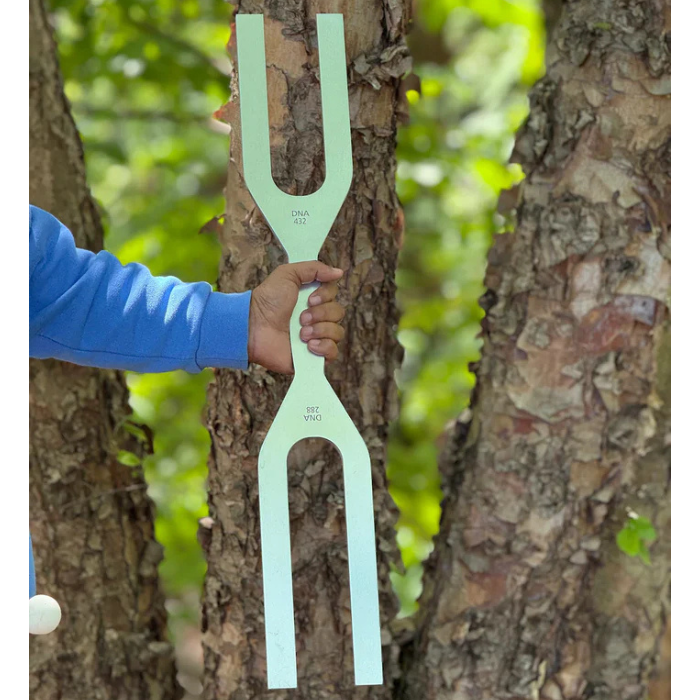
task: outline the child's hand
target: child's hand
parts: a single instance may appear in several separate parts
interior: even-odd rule
[[[309,349],[316,354],[325,357],[327,362],[335,360],[338,355],[337,343],[344,338],[345,331],[339,324],[346,312],[335,299],[338,291],[337,281],[344,274],[341,269],[330,267],[317,261],[281,265],[275,269],[266,280],[252,291],[250,307],[248,350],[249,361],[263,366],[270,370],[290,375],[294,372],[289,334],[289,322],[298,298],[300,286],[315,280],[323,283],[309,298],[310,306],[302,315],[301,339],[305,341],[319,341],[309,343]],[[316,296],[321,300],[315,305],[311,305]]]

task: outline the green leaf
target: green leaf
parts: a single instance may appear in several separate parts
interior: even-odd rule
[[[639,517],[632,520],[629,524],[634,530],[640,539],[649,542],[655,541],[657,537],[657,533],[652,523],[647,518]]]
[[[634,557],[640,552],[640,540],[637,534],[630,527],[624,527],[617,535],[616,539],[618,547],[625,553]]]
[[[125,450],[120,450],[117,455],[117,461],[123,465],[132,467],[137,466],[141,464],[141,459],[137,455],[132,452]]]
[[[651,564],[649,551],[645,544],[641,542],[640,546],[640,550],[638,555],[647,565]]]
[[[136,424],[129,422],[125,422],[122,426],[124,429],[126,431],[137,438],[141,442],[148,443],[148,437],[144,430]]]

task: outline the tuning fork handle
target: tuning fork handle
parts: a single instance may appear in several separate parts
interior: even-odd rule
[[[292,357],[294,366],[295,378],[303,377],[311,382],[316,378],[325,377],[324,370],[325,358],[310,351],[308,345],[300,337],[301,326],[300,316],[308,307],[308,301],[311,294],[320,287],[320,283],[315,281],[310,283],[303,284],[300,289],[298,299],[291,317],[289,326]]]

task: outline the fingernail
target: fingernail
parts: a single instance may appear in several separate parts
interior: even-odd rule
[[[313,306],[317,305],[321,303],[321,298],[318,296],[314,295],[309,298],[309,306]]]
[[[333,271],[339,272],[344,274],[344,270],[340,268],[335,267],[331,269],[335,270]]]
[[[309,326],[307,326],[301,329],[301,336],[303,339],[307,339],[311,337],[313,333],[313,329]]]
[[[320,347],[320,340],[316,339],[308,341],[308,344],[310,348],[317,349]]]
[[[301,314],[300,319],[302,324],[307,324],[311,322],[312,318],[312,316],[310,312],[306,311]]]

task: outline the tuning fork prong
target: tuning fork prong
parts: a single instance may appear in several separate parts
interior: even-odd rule
[[[272,177],[270,147],[263,14],[238,14],[236,24],[243,162],[246,184],[254,200],[287,253],[290,263],[316,259],[347,194],[352,180],[352,156],[342,14],[317,14],[322,115],[326,176],[318,191],[308,195],[294,196],[279,190]]]
[[[334,444],[341,457],[343,473],[350,586],[355,685],[378,685],[382,683],[382,665],[371,466],[369,453],[363,439],[328,382],[313,386],[293,382],[262,445],[258,460],[266,639],[269,688],[296,688],[296,667],[287,466],[288,453],[297,442],[310,437],[323,438]]]

